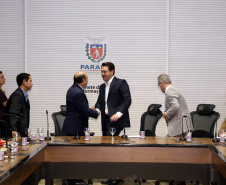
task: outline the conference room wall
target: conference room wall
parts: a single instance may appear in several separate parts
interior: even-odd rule
[[[15,90],[16,86],[15,75],[20,73],[20,72],[24,71],[24,36],[23,38],[24,33],[23,24],[24,24],[23,15],[24,11],[23,10],[23,6],[22,1],[14,0],[10,1],[4,0],[0,2],[0,69],[4,74],[6,78],[6,83],[2,88],[6,93],[8,97]]]
[[[1,12],[0,25],[4,25],[4,30],[0,31],[0,44],[1,50],[0,54],[1,70],[3,70],[7,80],[4,88],[8,97],[16,87],[15,78],[19,72],[27,72],[31,74],[34,82],[33,90],[29,92],[31,105],[31,127],[35,132],[38,127],[46,127],[46,117],[45,110],[49,110],[50,132],[54,132],[54,125],[50,116],[52,112],[59,111],[59,106],[65,103],[66,92],[73,82],[73,76],[76,71],[81,70],[81,65],[100,67],[103,61],[113,61],[116,66],[116,76],[128,80],[132,96],[132,104],[130,108],[131,128],[127,128],[128,135],[137,135],[140,125],[140,119],[141,115],[151,103],[159,103],[163,105],[161,110],[164,110],[164,96],[157,87],[157,76],[162,73],[167,73],[171,76],[173,83],[183,94],[187,100],[190,111],[194,111],[198,103],[211,103],[216,104],[216,111],[220,112],[221,116],[218,126],[220,125],[225,113],[225,100],[226,90],[224,84],[226,77],[223,71],[226,67],[225,58],[225,41],[226,27],[224,10],[226,5],[226,1],[198,1],[192,0],[188,1],[174,0],[169,1],[163,0],[147,1],[143,0],[123,1],[118,0],[108,1],[99,0],[93,1],[61,1],[39,0],[25,1],[14,0],[0,2]],[[86,55],[86,45],[91,43],[89,37],[96,38],[107,37],[102,43],[107,45],[106,57],[98,63],[93,63]],[[88,69],[89,85],[95,88],[103,82],[99,71]],[[100,126],[100,120],[89,119],[90,127],[97,135],[101,135]],[[156,133],[159,137],[166,135],[166,127],[164,119],[161,119],[157,127]],[[90,106],[95,104],[98,94],[87,92],[86,94],[89,100]],[[18,46],[12,56],[12,48]],[[11,47],[6,47],[5,41]]]

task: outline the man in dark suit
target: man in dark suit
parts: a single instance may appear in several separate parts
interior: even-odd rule
[[[110,127],[115,127],[117,132],[113,135],[117,136],[119,135],[121,130],[125,127],[130,127],[130,123],[129,114],[128,110],[131,104],[131,96],[128,84],[127,84],[126,80],[117,78],[114,75],[115,71],[115,67],[113,63],[109,62],[107,62],[102,64],[102,68],[101,71],[102,77],[105,82],[100,86],[99,95],[98,99],[94,107],[101,111],[101,115],[102,133],[103,136],[109,136],[111,135],[109,131]]]
[[[87,74],[83,71],[80,71],[75,74],[74,79],[74,84],[68,89],[66,97],[66,101],[67,111],[62,130],[64,132],[68,135],[70,136],[74,136],[78,134],[80,136],[84,136],[84,128],[89,126],[88,125],[88,119],[89,117],[96,118],[98,117],[98,112],[94,109],[89,108],[88,101],[86,96],[84,92],[84,88],[85,88],[88,82],[88,78]],[[71,180],[66,180],[68,181],[68,185],[76,185],[74,184],[84,185],[86,184],[84,180],[80,179],[75,179]]]
[[[88,78],[87,74],[83,71],[80,71],[75,74],[74,79],[74,84],[68,89],[66,97],[66,101],[67,111],[62,130],[64,132],[69,136],[73,136],[77,135],[84,136],[84,128],[89,126],[88,125],[88,117],[96,118],[98,117],[98,113],[97,111],[90,108],[89,107],[87,98],[84,92],[84,88],[85,88],[88,82]]]
[[[98,99],[94,107],[100,111],[101,111],[101,115],[102,133],[103,136],[110,136],[110,127],[115,127],[117,132],[113,135],[117,136],[120,134],[121,130],[125,127],[130,127],[130,123],[129,114],[128,110],[131,104],[131,96],[129,87],[125,79],[119,79],[114,76],[115,71],[115,67],[113,63],[109,62],[107,62],[102,64],[101,74],[103,79],[105,82],[100,86],[99,95]],[[107,181],[102,181],[103,184],[111,184],[115,185],[117,184],[121,184],[125,181],[121,180],[105,180]]]
[[[15,135],[17,132],[21,134],[21,136],[27,136],[27,130],[29,127],[30,109],[29,96],[27,92],[31,89],[33,85],[31,75],[27,73],[22,73],[18,75],[17,76],[16,80],[19,87],[12,93],[7,102],[6,108],[5,110],[6,116],[7,114],[9,115],[4,117],[7,123],[9,123],[11,133],[9,134]]]

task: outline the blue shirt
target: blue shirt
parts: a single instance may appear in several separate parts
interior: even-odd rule
[[[20,88],[22,91],[24,95],[26,101],[27,101],[29,96],[27,92],[26,92],[21,88]]]

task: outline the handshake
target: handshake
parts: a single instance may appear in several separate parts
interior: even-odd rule
[[[111,122],[116,122],[120,117],[116,114],[115,114],[111,116],[110,121]],[[98,112],[98,118],[100,114],[100,110],[99,109],[95,109],[95,107],[93,106],[90,108]]]
[[[91,109],[97,111],[98,113],[98,118],[100,114],[100,110],[95,108],[96,107],[92,106]]]

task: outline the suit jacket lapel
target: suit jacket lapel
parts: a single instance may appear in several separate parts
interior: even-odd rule
[[[101,91],[100,94],[103,94],[102,99],[102,100],[105,104],[105,88],[106,86],[104,82],[103,86],[104,87],[99,90]]]
[[[114,77],[111,83],[108,95],[108,100],[109,98],[109,97],[111,94],[111,92],[115,83],[116,79],[116,77]]]
[[[78,84],[74,84],[77,88],[78,90],[83,92],[84,93],[87,104],[88,104],[88,100],[84,91],[85,90],[81,88]]]
[[[28,98],[26,102],[26,100],[23,92],[19,86],[18,88],[23,97],[24,101],[25,104],[29,111],[30,107],[30,105],[29,100]]]

